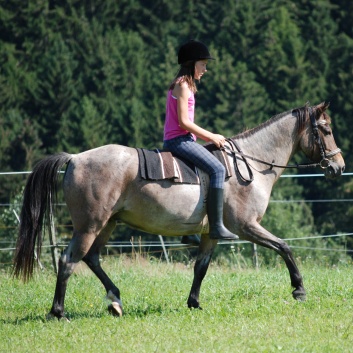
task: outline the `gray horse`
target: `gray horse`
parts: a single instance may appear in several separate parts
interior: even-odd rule
[[[42,231],[45,221],[50,224],[53,212],[52,203],[55,196],[58,171],[67,163],[63,184],[64,197],[71,216],[74,230],[72,239],[60,258],[55,293],[52,307],[48,317],[65,318],[64,303],[68,279],[79,261],[83,260],[101,281],[111,302],[109,310],[120,317],[123,313],[120,292],[101,267],[99,260],[99,251],[105,246],[118,221],[122,222],[133,228],[150,233],[177,236],[198,233],[202,235],[194,271],[194,278],[187,304],[191,308],[200,308],[199,294],[202,281],[207,271],[217,241],[209,238],[205,203],[207,199],[208,177],[200,171],[201,185],[175,184],[171,180],[149,181],[142,179],[139,173],[138,156],[136,149],[118,145],[108,145],[77,154],[61,153],[45,158],[36,165],[26,184],[21,215],[21,221],[14,263],[14,274],[27,280],[32,276],[35,260],[34,255],[36,242],[39,255],[42,239]],[[227,154],[233,169],[233,176],[225,182],[224,203],[224,225],[241,238],[274,250],[283,258],[289,271],[294,299],[305,300],[305,293],[302,278],[288,245],[262,227],[260,223],[268,205],[272,189],[291,157],[299,151],[323,168],[327,178],[336,178],[342,174],[345,167],[342,155],[334,140],[330,126],[331,121],[326,112],[328,104],[322,103],[316,106],[299,108],[278,115],[255,128],[233,137],[227,145]],[[240,152],[231,147],[235,144],[241,148]]]

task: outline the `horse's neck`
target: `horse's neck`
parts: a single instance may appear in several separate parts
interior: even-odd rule
[[[274,161],[275,164],[286,165],[295,152],[297,148],[296,119],[292,114],[289,114],[270,124],[264,124],[262,128],[253,130],[248,133],[240,134],[240,139],[243,151],[246,154],[270,163]]]

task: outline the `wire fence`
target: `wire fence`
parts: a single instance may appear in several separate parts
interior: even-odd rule
[[[291,242],[291,248],[298,248],[314,250],[333,251],[337,251],[339,252],[344,251],[349,252],[353,252],[353,250],[345,249],[332,249],[328,248],[306,247],[297,246],[292,244],[293,242],[297,242],[318,239],[345,237],[349,236],[353,236],[353,233],[341,233],[343,234],[322,235],[318,235],[305,237],[291,238],[280,238],[286,242]],[[140,248],[161,248],[161,241],[138,241],[138,242],[130,241],[111,241],[107,243],[105,247],[109,249],[113,249]],[[180,244],[174,241],[163,241],[164,245],[168,248],[172,248],[183,249],[193,247],[189,245]],[[237,240],[235,241],[219,241],[217,245],[230,245],[251,244],[251,242],[243,240]],[[43,249],[58,248],[66,248],[69,242],[59,242],[55,245],[45,244],[41,245]],[[1,244],[8,244],[12,242],[9,241],[0,241],[0,251],[15,251],[15,241],[11,245],[3,248]]]
[[[173,251],[177,251],[191,248],[191,245],[184,245],[174,241],[164,241],[162,236],[158,234],[159,240],[153,241],[145,241],[139,240],[137,243],[133,241],[111,241],[107,243],[105,247],[106,255],[109,255],[113,249],[121,253],[127,249],[130,249],[132,253],[137,249],[146,251],[150,254],[157,253],[164,253],[166,259],[168,262],[168,252]],[[348,237],[353,236],[353,233],[343,233],[341,234],[319,235],[297,238],[282,238],[284,241],[289,242],[291,248],[293,248],[314,251],[322,251],[343,253],[353,253],[353,250],[347,249],[336,249],[324,247],[319,247],[301,246],[300,242],[309,240],[331,238]],[[270,200],[270,203],[325,203],[348,202],[353,202],[353,199],[331,199],[301,200]],[[15,241],[6,241],[0,240],[0,254],[6,252],[11,252],[15,251]],[[42,249],[63,249],[68,245],[68,241],[61,241],[54,244],[43,244]],[[324,177],[324,174],[293,174],[289,175],[281,175],[282,178],[319,177]],[[251,244],[250,242],[241,240],[236,241],[221,241],[217,244],[220,246],[232,246],[243,244]],[[0,172],[0,175],[17,175],[30,174],[32,171],[25,171],[21,172]],[[14,204],[8,203],[1,203],[0,207],[7,207],[14,206]],[[13,229],[17,227],[17,225],[10,227],[0,227],[0,229]],[[68,227],[68,225],[56,225],[55,228]],[[345,173],[341,176],[352,176],[353,173]],[[60,203],[55,206],[67,206],[63,203]]]

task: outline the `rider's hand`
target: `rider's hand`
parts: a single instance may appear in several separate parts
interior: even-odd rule
[[[211,138],[209,139],[219,148],[223,147],[225,143],[225,137],[223,135],[217,134],[212,134]]]

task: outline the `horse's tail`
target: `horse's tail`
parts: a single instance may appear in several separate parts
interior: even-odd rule
[[[42,232],[44,220],[48,226],[49,232],[51,232],[51,225],[53,214],[53,209],[52,205],[56,198],[58,173],[64,164],[68,163],[72,157],[70,154],[62,152],[48,157],[40,161],[34,168],[27,181],[23,194],[23,202],[20,219],[20,227],[16,245],[16,249],[14,259],[14,277],[22,277],[25,282],[32,278],[35,260],[35,245],[37,242],[37,256],[39,260],[41,250],[42,240]]]

